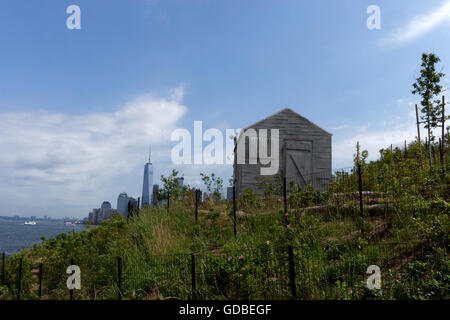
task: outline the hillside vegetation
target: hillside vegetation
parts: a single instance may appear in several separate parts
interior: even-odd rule
[[[364,152],[355,159],[355,167],[335,174],[327,192],[317,192],[310,185],[305,190],[291,184],[287,191],[288,215],[284,211],[281,184],[262,180],[266,190],[264,198],[248,190],[237,200],[236,226],[237,236],[234,238],[232,202],[223,200],[201,203],[196,224],[194,195],[190,191],[180,193],[179,200],[171,199],[169,212],[166,207],[141,209],[128,219],[115,215],[108,221],[88,231],[59,235],[9,258],[7,262],[7,286],[1,286],[0,295],[2,299],[16,298],[18,288],[18,266],[21,259],[23,264],[21,288],[21,299],[36,299],[38,294],[37,279],[38,263],[43,263],[42,299],[68,299],[67,278],[66,269],[72,259],[81,269],[82,288],[74,292],[74,299],[116,299],[118,295],[118,258],[122,258],[122,299],[165,299],[169,298],[228,299],[289,299],[292,295],[292,268],[289,264],[289,247],[292,248],[295,276],[295,299],[450,299],[449,223],[450,203],[449,151],[441,160],[437,151],[430,167],[425,147],[413,142],[404,151],[397,148],[381,150],[379,160],[367,163]],[[366,281],[369,276],[366,272],[369,265],[377,265],[381,271],[381,290],[368,290]],[[359,202],[357,164],[361,165],[364,207],[364,213],[360,213]],[[195,291],[192,285],[192,259],[195,259]]]

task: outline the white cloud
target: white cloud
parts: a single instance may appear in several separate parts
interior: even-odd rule
[[[331,130],[336,131],[342,130],[348,128],[348,125],[346,124],[343,124],[339,125],[335,127],[331,128]]]
[[[369,160],[375,160],[379,158],[379,150],[383,148],[387,148],[391,145],[401,147],[404,145],[404,141],[411,142],[415,139],[414,125],[405,125],[390,130],[386,129],[363,133],[334,143],[333,148],[333,162],[334,168],[352,166],[353,156],[356,152],[356,144],[359,140],[362,150],[369,150]]]
[[[350,127],[346,129],[345,135],[340,133],[338,137],[334,138],[332,147],[333,157],[333,168],[337,169],[352,166],[353,162],[353,156],[356,152],[356,144],[359,140],[362,150],[369,150],[369,160],[378,160],[380,155],[379,150],[389,148],[391,144],[395,147],[403,149],[405,140],[408,144],[417,139],[417,131],[415,107],[416,100],[413,98],[402,98],[397,100],[390,107],[383,110],[386,116],[377,122],[373,122],[368,125]],[[427,134],[426,130],[421,124],[421,138],[423,142]],[[439,137],[441,132],[440,127],[432,131],[433,135]]]
[[[431,31],[446,21],[450,21],[450,1],[447,1],[440,6],[432,10],[425,14],[418,15],[411,20],[405,25],[399,28],[389,36],[381,40],[381,43],[387,45],[392,44],[396,45],[400,45],[407,42],[415,39],[421,36],[426,33]]]
[[[333,168],[339,168],[351,166],[353,162],[353,156],[356,152],[356,143],[359,141],[363,150],[369,150],[369,160],[375,160],[379,158],[379,150],[383,148],[388,148],[391,144],[394,146],[403,147],[405,139],[409,143],[416,139],[417,131],[414,107],[411,109],[411,100],[407,99],[398,99],[396,102],[398,108],[396,113],[393,109],[385,120],[382,120],[378,123],[370,123],[372,124],[347,129],[348,136],[335,139],[333,143]]]
[[[33,212],[17,212],[21,206],[41,212],[54,205],[58,207],[59,215],[84,214],[88,212],[61,212],[61,208],[74,208],[86,210],[94,205],[98,206],[112,190],[122,190],[130,172],[138,166],[140,170],[144,163],[149,144],[156,149],[166,146],[170,141],[170,133],[188,109],[181,103],[184,94],[183,87],[178,87],[169,98],[162,98],[149,95],[143,95],[128,103],[116,111],[109,113],[92,113],[78,116],[42,111],[0,113],[0,138],[0,199],[2,206],[15,214],[31,215]],[[10,214],[10,212],[0,212],[0,214]],[[114,207],[114,199],[110,199]],[[11,207],[7,204],[17,204]],[[46,212],[50,215],[56,212]]]

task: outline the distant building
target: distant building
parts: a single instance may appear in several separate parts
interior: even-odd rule
[[[233,187],[227,187],[227,200],[233,200]]]
[[[128,197],[127,193],[123,192],[124,193],[119,194],[117,202],[117,209],[118,213],[124,217],[127,217],[128,215]]]
[[[94,224],[100,224],[103,220],[103,216],[101,212],[101,210],[100,208],[97,208],[93,209],[93,215],[94,219],[93,220]]]
[[[92,210],[90,213],[89,211],[88,217],[88,221],[93,222],[95,221],[94,213]]]
[[[109,201],[104,201],[101,206],[102,216],[103,214],[103,219],[106,220],[110,218],[112,213],[112,207]]]
[[[205,192],[203,194],[203,202],[218,201],[219,199],[219,197],[215,194],[213,194]]]
[[[106,201],[104,201],[101,206],[100,208],[95,208],[88,214],[87,221],[89,221],[94,224],[99,224],[106,220],[110,218],[113,212],[110,202]],[[73,220],[73,217],[72,219],[66,218],[66,220]]]
[[[145,164],[144,169],[143,187],[142,190],[142,197],[141,199],[142,207],[147,206],[149,206],[151,202],[150,192],[150,188],[153,184],[153,168],[150,157],[151,157],[151,151],[150,153],[148,162]]]
[[[151,205],[153,206],[157,206],[158,204],[158,198],[159,186],[158,184],[154,184],[153,187],[151,201]]]
[[[127,216],[129,217],[133,215],[134,210],[138,208],[138,201],[134,198],[133,197],[129,197],[128,200],[128,207]]]

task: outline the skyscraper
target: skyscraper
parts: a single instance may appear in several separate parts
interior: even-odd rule
[[[123,192],[124,193],[119,194],[117,202],[117,210],[121,216],[126,217],[128,216],[128,203],[129,199],[127,193]]]
[[[89,211],[88,220],[89,221],[93,223],[95,222],[94,212],[92,210],[90,213]]]
[[[131,197],[129,197],[128,200],[128,217],[131,217],[134,213],[136,207],[137,209],[138,203],[138,202],[135,198]]]
[[[103,220],[103,216],[100,208],[94,208],[93,211],[94,224],[100,224]]]
[[[151,161],[151,151],[150,149],[149,155],[149,159],[147,163],[145,164],[144,169],[143,187],[142,192],[142,207],[150,205],[151,198],[150,195],[150,187],[153,186],[153,167]]]
[[[153,206],[157,206],[158,204],[158,196],[159,186],[158,184],[154,184],[153,186],[153,190],[151,198],[151,205]]]
[[[112,213],[112,207],[109,201],[104,201],[101,206],[101,210],[103,214],[103,219],[106,220],[110,218]]]

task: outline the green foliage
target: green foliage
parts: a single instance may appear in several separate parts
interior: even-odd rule
[[[423,53],[420,74],[413,85],[413,89],[412,93],[420,95],[422,98],[421,102],[423,115],[421,120],[425,120],[425,128],[436,128],[441,121],[442,111],[439,100],[435,101],[433,100],[441,93],[442,89],[440,82],[441,78],[445,76],[442,72],[436,72],[436,64],[440,61],[439,57],[432,53],[429,54]]]
[[[142,299],[191,298],[191,252],[196,258],[197,298],[212,299],[290,299],[288,245],[293,247],[298,298],[311,299],[449,299],[449,216],[450,210],[448,186],[450,179],[441,164],[423,167],[423,146],[411,142],[406,151],[397,148],[380,150],[380,160],[368,162],[363,152],[359,154],[364,195],[364,215],[359,212],[358,176],[356,168],[335,173],[327,192],[319,192],[311,186],[304,188],[291,183],[287,189],[289,215],[285,216],[280,179],[260,181],[266,188],[264,199],[249,188],[239,195],[236,215],[237,237],[234,237],[232,202],[217,201],[213,204],[201,204],[198,211],[198,223],[194,217],[194,200],[192,191],[188,189],[184,193],[178,190],[178,172],[174,171],[165,180],[164,190],[171,190],[175,196],[169,213],[163,208],[144,208],[127,220],[117,214],[102,224],[84,232],[59,235],[9,258],[7,262],[7,287],[0,287],[0,299],[16,298],[17,292],[17,273],[19,260],[23,258],[22,299],[36,299],[36,268],[41,260],[44,267],[43,299],[68,299],[66,268],[72,258],[82,271],[82,289],[75,291],[75,299],[116,299],[118,294],[117,281],[117,260],[120,256],[123,261],[122,292],[124,299]],[[379,265],[382,271],[382,290],[369,290],[365,284],[367,267],[373,264]],[[215,175],[202,175],[210,192],[221,185]],[[375,214],[369,210],[370,205],[380,206]]]
[[[260,186],[263,191],[264,195],[265,200],[272,200],[276,197],[278,197],[282,196],[283,188],[283,182],[280,174],[278,174],[273,178],[265,176],[260,176],[259,179]]]
[[[391,284],[391,298],[398,299],[434,299],[448,300],[450,297],[450,260],[448,252],[443,249],[435,249],[423,261],[417,260],[407,264],[405,271],[397,272]]]
[[[222,195],[221,192],[223,188],[223,179],[215,175],[215,173],[211,173],[211,175],[203,174],[205,173],[200,173],[201,177],[202,180],[205,185],[207,190],[211,194],[218,200],[220,200]]]
[[[173,199],[177,199],[181,196],[182,190],[181,186],[180,185],[180,181],[181,177],[178,177],[179,173],[177,170],[173,169],[171,173],[167,176],[161,175],[162,188],[160,189],[159,190],[158,195],[158,199],[167,199],[167,193],[169,193],[172,200]]]
[[[287,200],[289,204],[290,208],[301,208],[310,207],[322,204],[324,204],[326,200],[326,195],[318,191],[315,191],[312,185],[309,185],[305,188],[303,188],[299,185],[291,181],[289,187],[288,198]]]
[[[240,196],[238,202],[239,209],[240,208],[248,209],[250,210],[254,210],[262,207],[263,204],[259,196],[256,192],[251,189],[246,189]]]

